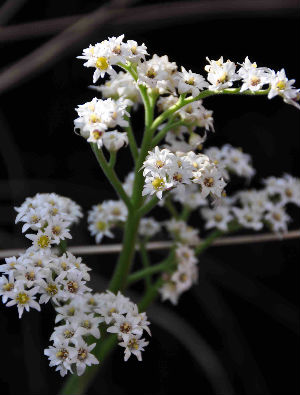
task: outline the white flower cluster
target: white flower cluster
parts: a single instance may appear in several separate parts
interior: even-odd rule
[[[178,152],[174,154],[167,148],[160,150],[159,147],[155,147],[154,151],[150,152],[143,164],[145,180],[143,195],[154,194],[160,199],[162,198],[162,193],[173,188],[183,189],[184,185],[194,183],[199,185],[202,197],[204,198],[210,195],[214,197],[220,197],[226,184],[219,169],[206,155],[200,154],[196,154],[191,151],[186,154]]]
[[[164,283],[159,291],[161,295],[163,301],[170,300],[175,306],[178,302],[178,299],[181,294],[191,288],[193,284],[197,283],[198,277],[198,273],[197,264],[198,262],[193,249],[185,245],[178,244],[176,247],[176,270],[172,274],[164,273]]]
[[[206,222],[206,229],[215,228],[226,231],[230,222],[234,220],[238,222],[242,227],[257,231],[262,229],[266,225],[274,232],[282,233],[288,231],[288,224],[291,219],[286,210],[286,205],[291,203],[300,206],[300,180],[289,175],[285,175],[281,178],[270,177],[264,181],[265,189],[242,191],[237,193],[230,198],[224,198],[219,204],[212,208],[205,208],[201,209],[201,214]]]
[[[128,126],[128,121],[124,119],[125,116],[129,117],[129,114],[126,108],[131,105],[131,101],[122,97],[116,100],[109,98],[105,100],[95,98],[91,101],[79,106],[76,110],[79,116],[78,118],[74,120],[74,126],[75,130],[79,130],[80,134],[89,142],[96,143],[100,149],[103,145],[110,151],[117,151],[124,145],[128,145],[128,138],[126,133],[118,132],[117,130],[107,131],[110,128],[114,128],[118,125],[124,127]]]
[[[94,84],[100,77],[102,78],[107,74],[114,76],[117,74],[113,67],[121,63],[126,64],[127,62],[136,63],[145,58],[147,54],[147,49],[144,44],[140,45],[135,41],[129,40],[123,43],[124,35],[120,35],[122,36],[109,38],[93,46],[91,45],[87,48],[83,50],[83,55],[78,57],[78,58],[86,60],[83,66],[95,68],[93,79]]]
[[[121,200],[117,201],[110,200],[100,203],[102,204],[94,205],[88,213],[88,221],[89,225],[88,228],[92,236],[95,236],[96,243],[100,243],[103,237],[104,236],[112,238],[115,237],[111,231],[115,226],[126,221],[128,211],[126,205]]]
[[[255,92],[261,89],[269,89],[268,98],[271,99],[276,96],[281,96],[286,103],[291,104],[300,109],[300,105],[297,103],[300,98],[300,90],[293,87],[295,80],[288,80],[284,69],[277,72],[267,67],[257,67],[256,62],[252,63],[247,56],[237,71],[236,69],[236,65],[228,59],[225,63],[222,56],[218,61],[207,59],[209,63],[205,68],[208,73],[207,79],[210,83],[209,89],[215,91],[220,91],[232,87],[235,81],[241,81],[242,83],[240,90],[241,92],[248,91]]]
[[[91,352],[96,344],[88,345],[84,339],[87,336],[92,336],[98,340],[100,337],[100,324],[110,333],[117,333],[120,340],[119,345],[125,348],[124,355],[124,360],[127,361],[131,354],[135,355],[140,362],[142,359],[141,352],[148,343],[142,338],[143,330],[150,334],[146,313],[139,313],[137,305],[130,301],[129,298],[123,296],[120,292],[116,295],[108,291],[104,293],[95,293],[85,292],[82,294],[74,293],[73,297],[69,299],[67,303],[56,307],[57,316],[55,322],[61,324],[55,327],[50,339],[54,344],[43,352],[47,355],[50,361],[50,366],[55,366],[63,377],[69,371],[73,373],[72,368],[76,367],[77,376],[84,373],[86,366],[99,363],[95,356]]]
[[[7,307],[17,305],[19,318],[23,316],[24,308],[27,312],[31,308],[41,311],[41,305],[51,301],[57,313],[55,322],[60,324],[55,327],[50,339],[54,343],[44,351],[50,361],[50,366],[55,366],[63,377],[69,370],[72,374],[75,368],[78,375],[82,375],[88,365],[98,364],[98,359],[91,353],[96,343],[90,345],[86,344],[86,336],[92,336],[99,340],[100,336],[99,324],[105,323],[108,332],[118,333],[121,338],[120,346],[125,347],[125,361],[133,353],[141,361],[141,352],[148,343],[141,337],[144,329],[150,334],[146,313],[139,313],[137,306],[121,294],[115,295],[110,292],[93,295],[86,282],[90,280],[89,267],[83,263],[81,259],[67,252],[59,256],[51,248],[52,244],[57,244],[66,237],[71,238],[68,227],[82,216],[80,207],[69,199],[53,194],[40,194],[28,199],[17,209],[18,213],[16,221],[24,221],[23,232],[30,228],[38,233],[33,235],[27,235],[33,242],[33,246],[27,249],[25,253],[17,257],[5,258],[5,264],[0,265],[0,270],[3,274],[0,278],[0,295]],[[104,209],[114,218],[125,220],[124,206],[118,202],[105,202]],[[120,214],[116,213],[117,208],[121,209]],[[119,331],[115,330],[118,325]]]
[[[249,179],[253,177],[255,173],[255,170],[252,165],[251,160],[251,156],[245,153],[240,149],[232,147],[229,143],[219,148],[215,147],[211,147],[203,151],[214,163],[219,164],[219,168],[224,168],[223,175],[225,179],[229,179],[228,171],[241,177],[244,177]]]
[[[122,97],[129,100],[136,105],[142,102],[138,87],[135,84],[132,76],[128,73],[121,71],[115,75],[110,77],[110,79],[102,85],[96,86],[91,86],[91,88],[97,91],[101,92],[102,96],[106,98],[112,98],[114,101]]]
[[[17,213],[16,222],[24,222],[22,232],[30,229],[38,233],[26,235],[34,244],[18,257],[5,258],[6,263],[0,266],[0,271],[5,275],[0,278],[1,285],[0,294],[7,307],[17,305],[20,319],[24,310],[29,311],[30,307],[40,311],[40,304],[46,303],[51,299],[55,304],[60,300],[68,300],[70,292],[68,286],[68,281],[78,281],[78,293],[84,292],[86,288],[84,279],[89,280],[88,267],[71,254],[58,257],[51,248],[53,244],[58,244],[66,238],[71,238],[69,231],[71,224],[78,221],[82,215],[80,207],[70,199],[53,194],[38,194],[32,198],[27,198],[21,206],[16,208]],[[40,295],[38,302],[35,300]]]
[[[18,213],[16,219],[16,223],[23,222],[22,232],[25,232],[30,229],[38,233],[34,234],[29,234],[25,235],[33,242],[33,250],[48,251],[50,250],[52,244],[59,244],[61,240],[65,240],[67,238],[71,238],[69,231],[70,226],[74,223],[78,222],[83,215],[79,206],[69,198],[59,196],[55,193],[45,194],[38,194],[31,198],[27,198],[23,204],[15,209]]]

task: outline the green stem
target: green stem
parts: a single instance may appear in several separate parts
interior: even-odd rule
[[[116,161],[117,153],[116,151],[110,151],[110,157],[109,162],[108,164],[111,169],[114,169]]]
[[[201,92],[198,96],[194,97],[190,96],[186,99],[184,94],[180,96],[178,102],[176,103],[157,117],[153,122],[151,126],[151,130],[155,131],[161,123],[162,123],[171,116],[178,110],[186,105],[213,95],[221,95],[225,94],[226,95],[230,94],[247,95],[253,96],[258,95],[268,95],[270,88],[264,90],[260,90],[255,92],[249,91],[240,92],[240,88],[231,88],[229,89],[225,89],[221,91],[215,91],[205,90]]]
[[[179,120],[179,121],[169,124],[169,123],[162,129],[160,130],[156,136],[152,139],[152,143],[151,148],[153,148],[158,145],[165,136],[166,136],[167,132],[181,125],[183,125],[186,123],[182,120]]]
[[[143,206],[138,210],[137,215],[141,218],[147,214],[149,212],[156,206],[159,201],[159,200],[155,194],[144,206]]]
[[[131,204],[130,200],[128,196],[124,190],[121,183],[116,174],[113,168],[111,168],[107,162],[103,153],[101,149],[99,149],[95,143],[90,144],[98,162],[104,173],[106,177],[110,182],[116,191],[119,196],[124,202],[128,208],[129,209],[131,208]]]
[[[128,285],[129,285],[140,280],[145,278],[150,275],[168,270],[170,266],[170,264],[166,264],[166,262],[162,262],[162,263],[150,266],[135,272],[128,276],[127,286]]]
[[[190,215],[192,210],[191,209],[188,205],[184,205],[183,209],[180,215],[180,219],[186,221],[187,221]]]
[[[135,252],[135,247],[139,222],[140,217],[136,215],[135,209],[129,211],[127,221],[126,221],[123,239],[123,248],[118,260],[114,273],[109,286],[109,290],[115,293],[119,290],[123,290],[126,284],[128,275],[132,264]]]
[[[146,241],[140,239],[139,244],[140,250],[139,248],[142,263],[144,267],[144,269],[146,269],[150,267],[150,261],[148,253],[146,246]],[[151,274],[147,274],[145,277],[145,284],[147,290],[151,285]]]
[[[176,219],[179,219],[179,214],[176,208],[173,204],[171,200],[167,197],[165,200],[164,205],[168,210],[171,215],[172,216]]]
[[[221,235],[225,232],[217,229],[210,233],[195,249],[195,254],[198,255],[199,255],[211,245],[215,239],[221,236]]]
[[[59,251],[60,255],[64,255],[62,254],[66,253],[67,249],[67,240],[60,240],[60,242],[58,246]]]

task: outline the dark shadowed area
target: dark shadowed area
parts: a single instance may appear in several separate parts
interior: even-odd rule
[[[0,12],[0,44],[1,48],[0,99],[0,249],[29,247],[29,243],[21,233],[21,225],[14,225],[15,213],[13,207],[39,192],[54,192],[71,198],[81,205],[85,213],[92,205],[107,199],[115,198],[115,194],[99,168],[88,144],[73,132],[74,108],[94,97],[94,92],[88,89],[92,79],[92,70],[82,67],[82,61],[75,58],[91,43],[104,40],[107,36],[125,33],[126,38],[146,43],[149,54],[168,55],[170,60],[203,75],[207,57],[217,60],[221,55],[241,64],[246,56],[260,65],[278,70],[285,68],[288,78],[295,78],[300,85],[299,62],[296,56],[299,31],[299,1],[197,1],[193,2],[135,1],[131,7],[145,7],[142,11],[128,9],[104,19],[87,34],[44,62],[42,51],[37,56],[41,65],[25,75],[22,71],[30,70],[26,56],[78,20],[80,15],[92,12],[107,2],[76,0],[66,2],[54,0],[11,2],[15,4],[15,10]],[[104,363],[88,394],[219,394],[255,395],[278,394],[296,394],[299,390],[297,371],[299,360],[298,271],[299,239],[234,246],[213,247],[203,254],[199,263],[199,284],[182,296],[176,309],[168,303],[154,305],[148,310],[152,326],[152,338],[141,363],[132,358],[124,364],[122,351],[117,348]],[[205,99],[205,107],[214,111],[215,133],[210,133],[206,146],[229,143],[252,155],[257,174],[252,184],[257,187],[261,178],[289,173],[299,178],[299,111],[277,98],[269,100],[264,97],[212,97]],[[45,305],[41,313],[33,311],[18,320],[16,308],[7,308],[1,304],[0,309],[1,320],[0,331],[2,363],[0,378],[1,388],[5,394],[55,394],[64,381],[48,364],[42,350],[47,347],[54,323],[54,313],[51,305]],[[84,256],[86,263],[93,269],[92,286],[95,291],[103,291],[116,263],[116,255]],[[95,243],[88,233],[86,217],[73,230],[70,245],[86,245]],[[133,167],[128,148],[119,152],[116,170],[122,180]],[[132,122],[138,141],[142,135],[143,114],[140,110]],[[290,212],[294,221],[291,229],[299,229],[299,210]],[[138,300],[141,288],[138,284],[133,290],[133,299]],[[166,252],[152,252],[153,260],[159,260]],[[117,242],[122,239],[117,235],[113,241],[105,239],[104,243]],[[200,220],[195,216],[190,220],[196,227]],[[160,216],[162,211],[158,208],[155,213]],[[25,24],[39,21],[35,26]],[[118,8],[116,0],[113,10]]]

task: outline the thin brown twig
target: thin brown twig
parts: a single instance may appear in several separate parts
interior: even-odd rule
[[[7,0],[0,8],[0,25],[6,24],[19,10],[23,5],[26,1],[27,0]]]
[[[254,12],[267,17],[273,17],[275,12],[280,12],[281,16],[293,14],[298,10],[298,5],[296,0],[288,0],[242,1],[244,2],[234,0],[226,1],[205,1],[197,2],[181,1],[169,3],[141,6],[131,9],[131,13],[125,15],[121,15],[114,20],[110,22],[110,26],[106,27],[108,33],[118,28],[125,26],[127,31],[133,26],[135,30],[154,29],[158,28],[156,22],[179,23],[185,19],[193,17],[198,19],[202,19],[219,14],[223,17],[229,16],[235,17],[241,14]],[[48,19],[9,26],[5,28],[0,29],[0,42],[31,39],[33,38],[56,34],[77,21],[85,15],[73,15],[71,16]],[[101,30],[104,27],[100,26]],[[153,24],[154,19],[156,23]]]
[[[217,239],[213,242],[213,246],[221,246],[245,244],[287,240],[291,239],[300,238],[300,230],[294,230],[281,235],[270,233],[255,235],[224,237]],[[121,251],[123,247],[122,244],[111,244],[109,245],[103,245],[73,246],[68,247],[68,251],[74,254],[87,255],[93,255],[113,253],[117,253]],[[157,241],[155,242],[151,242],[147,244],[147,250],[164,250],[168,249],[173,245],[173,241]],[[25,252],[25,249],[8,249],[0,251],[0,258],[5,258],[11,256],[16,256]],[[140,247],[136,246],[136,250]]]
[[[68,54],[76,48],[81,47],[85,39],[94,33],[96,26],[100,26],[104,25],[123,13],[128,5],[134,2],[134,0],[113,0],[85,16],[75,23],[28,55],[15,63],[0,74],[0,94],[25,79],[31,78],[43,70],[49,68],[52,64],[56,63],[58,59]]]

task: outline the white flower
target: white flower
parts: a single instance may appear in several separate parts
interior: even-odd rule
[[[44,354],[49,357],[48,358],[50,362],[49,365],[51,366],[49,367],[56,366],[56,371],[59,371],[62,377],[66,375],[68,371],[72,372],[71,366],[75,359],[77,354],[77,350],[75,348],[68,345],[68,341],[60,341],[62,342],[55,343],[54,346],[50,346],[49,348],[44,350]]]
[[[149,217],[147,218],[142,218],[140,222],[139,229],[139,235],[143,237],[152,237],[160,231],[161,227],[160,223],[153,218]]]
[[[167,55],[160,57],[155,54],[150,60],[139,63],[137,67],[138,79],[137,83],[147,86],[149,88],[157,90],[161,93],[174,92],[175,88],[175,83],[174,76],[177,69],[177,65],[173,62],[169,62]]]
[[[91,223],[90,224],[88,228],[92,236],[96,236],[96,243],[100,243],[103,237],[104,236],[112,238],[114,237],[113,233],[110,230],[110,225],[107,220],[103,219],[100,219],[96,221]]]
[[[47,253],[48,253],[51,247],[51,244],[55,242],[52,238],[52,233],[50,233],[49,228],[48,230],[43,232],[44,231],[39,230],[37,234],[26,234],[26,237],[32,240],[34,249],[39,251],[43,251]]]
[[[130,335],[134,334],[135,335],[141,335],[143,331],[141,327],[139,326],[140,318],[139,316],[133,316],[132,314],[128,313],[127,312],[126,316],[119,314],[114,313],[112,314],[114,321],[113,325],[107,328],[107,332],[113,333],[117,333],[125,342],[129,340],[130,336]]]
[[[15,305],[17,305],[19,316],[20,319],[22,315],[24,310],[24,309],[28,312],[30,308],[33,308],[39,311],[41,310],[39,303],[38,304],[35,300],[35,296],[34,296],[38,291],[39,293],[39,287],[35,287],[29,290],[25,290],[24,288],[24,284],[22,282],[18,281],[19,282],[16,282],[11,294],[9,296],[12,300],[8,301],[6,305],[8,307]]]
[[[204,77],[198,74],[194,73],[190,70],[188,71],[183,67],[181,67],[181,72],[177,72],[175,78],[178,83],[178,88],[177,86],[178,91],[180,94],[187,93],[191,93],[192,96],[195,97],[201,92],[199,91],[205,89],[203,88],[208,88],[209,84],[205,81]]]
[[[209,208],[202,208],[201,210],[201,214],[205,220],[206,221],[205,228],[209,229],[214,228],[215,228],[219,229],[223,231],[227,231],[228,229],[228,224],[232,219],[233,221],[233,217],[230,213],[230,208],[226,206],[220,205],[211,209]]]
[[[159,292],[161,295],[162,301],[169,300],[173,305],[177,305],[179,296],[180,296],[180,292],[177,287],[177,284],[173,281],[166,281],[159,290]]]
[[[270,82],[270,76],[269,69],[265,68],[258,68],[256,62],[252,63],[247,56],[244,62],[238,71],[238,75],[242,78],[243,83],[240,90],[242,92],[248,90],[254,92],[263,88],[262,87]]]
[[[286,74],[284,69],[282,69],[276,73],[274,70],[271,70],[270,83],[271,87],[267,97],[270,99],[278,95],[282,97],[286,103],[294,105],[296,108],[300,109],[300,105],[296,102],[300,100],[300,90],[293,87],[295,81],[294,79],[290,80],[287,79]]]
[[[90,88],[94,89],[101,92],[103,97],[107,98],[111,98],[115,100],[121,97],[128,99],[132,102],[136,104],[141,103],[141,98],[139,90],[136,85],[132,77],[129,73],[125,73],[121,70],[118,74],[112,77],[102,85],[98,86],[90,86]]]
[[[94,317],[90,314],[82,314],[70,319],[72,324],[79,327],[80,329],[80,334],[84,336],[87,335],[91,335],[98,339],[100,338],[100,335],[99,324],[104,321],[104,318],[100,317]]]
[[[75,296],[76,295],[82,295],[86,292],[92,290],[86,286],[86,281],[83,280],[83,275],[79,270],[75,269],[72,269],[67,272],[62,272],[59,276],[60,282],[63,286],[63,290],[65,293],[65,299],[71,298]]]
[[[65,342],[69,342],[76,343],[76,340],[82,336],[85,332],[83,328],[78,325],[78,322],[73,321],[71,322],[67,321],[64,325],[61,325],[54,328],[54,332],[51,335],[50,340],[57,344]]]
[[[8,278],[5,276],[4,275],[0,277],[0,296],[2,296],[2,302],[5,304],[12,293],[15,285],[14,276],[14,275],[13,271],[11,271]]]
[[[127,341],[120,342],[119,345],[123,347],[125,347],[124,356],[124,360],[127,361],[131,355],[132,354],[136,356],[139,361],[142,361],[142,357],[141,352],[144,351],[144,347],[148,345],[150,343],[141,338],[137,336],[131,335]]]
[[[52,217],[50,221],[49,219],[48,225],[45,229],[45,233],[48,234],[48,233],[51,235],[52,243],[59,244],[61,240],[69,239],[73,238],[72,237],[69,231],[70,223],[62,220],[61,218]]]
[[[149,194],[151,195],[156,194],[156,195],[160,200],[162,197],[162,193],[167,190],[173,186],[173,184],[168,182],[166,178],[167,177],[155,176],[147,176],[145,180],[144,189],[143,187],[142,195],[144,196]]]
[[[252,229],[257,231],[261,229],[262,229],[263,225],[262,220],[262,215],[261,211],[254,210],[249,207],[240,208],[234,207],[233,206],[232,210],[234,214],[240,225],[244,226],[243,227]]]
[[[91,352],[93,350],[96,345],[96,343],[89,345],[84,342],[84,340],[79,338],[77,342],[76,343],[76,356],[73,360],[73,361],[76,365],[77,372],[78,376],[81,376],[84,372],[86,368],[86,366],[90,366],[94,364],[99,364],[99,362],[97,359]]]
[[[273,232],[283,233],[287,232],[288,228],[288,223],[291,219],[289,215],[286,212],[283,206],[279,204],[272,204],[270,203],[267,207],[267,212],[264,216],[264,218],[268,223],[270,227]]]
[[[222,174],[220,170],[215,166],[210,165],[202,170],[196,171],[194,173],[194,177],[193,182],[197,184],[201,185],[201,194],[203,198],[207,197],[209,195],[220,198],[226,184],[223,178],[222,179]]]
[[[228,88],[232,86],[234,81],[235,81],[241,78],[236,74],[236,65],[228,59],[224,64],[222,56],[220,59],[216,61],[211,59],[207,58],[209,65],[205,66],[205,70],[209,73],[208,74],[207,78],[210,83],[209,89],[214,90],[222,90]]]
[[[58,276],[54,281],[52,278],[52,274],[50,274],[45,280],[43,279],[42,278],[39,282],[40,287],[38,292],[42,294],[41,295],[39,302],[41,304],[46,303],[51,299],[54,303],[58,304],[60,300],[64,300],[67,298],[66,294],[62,289],[62,281],[65,276],[64,272]]]
[[[122,133],[116,130],[108,132],[104,133],[103,138],[103,143],[106,149],[110,151],[117,151],[122,147],[128,145],[128,139],[127,134],[126,132]]]

